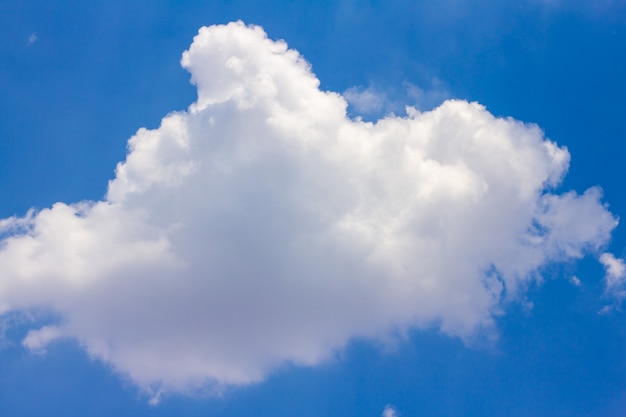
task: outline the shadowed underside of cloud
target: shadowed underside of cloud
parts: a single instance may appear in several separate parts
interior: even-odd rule
[[[569,153],[546,139],[537,126],[495,117],[478,104],[452,100],[427,113],[408,108],[406,117],[388,117],[372,123],[346,118],[346,102],[340,94],[319,91],[319,83],[305,60],[283,42],[269,40],[261,28],[237,23],[202,28],[181,60],[198,89],[198,100],[186,111],[167,114],[158,130],[141,129],[129,141],[127,159],[119,164],[104,201],[64,204],[0,222],[0,312],[45,310],[60,316],[59,324],[30,331],[23,344],[36,351],[58,337],[75,338],[89,352],[149,391],[185,391],[209,384],[236,385],[259,381],[281,364],[315,365],[354,338],[381,338],[409,328],[436,326],[449,335],[466,337],[491,327],[504,302],[519,299],[544,265],[578,258],[606,244],[617,222],[604,206],[597,188],[582,193],[553,193],[568,168]]]

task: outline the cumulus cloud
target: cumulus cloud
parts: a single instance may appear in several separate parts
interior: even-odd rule
[[[23,217],[0,221],[0,311],[49,311],[59,321],[31,331],[22,343],[39,351],[57,337],[74,338],[94,357],[105,362],[143,388],[155,393],[193,390],[207,385],[237,385],[259,381],[282,364],[313,365],[328,358],[353,338],[383,338],[404,329],[436,326],[449,335],[465,337],[491,327],[504,302],[523,298],[525,288],[547,263],[569,261],[604,246],[617,222],[602,202],[599,188],[561,194],[554,192],[569,167],[568,151],[545,138],[539,126],[493,116],[480,104],[451,100],[426,113],[410,108],[406,117],[389,116],[374,123],[346,118],[346,100],[337,93],[321,91],[308,63],[282,41],[271,41],[260,27],[236,23],[202,28],[181,60],[198,90],[198,99],[187,110],[168,114],[156,130],[141,129],[129,140],[127,158],[119,164],[103,201],[58,204]]]

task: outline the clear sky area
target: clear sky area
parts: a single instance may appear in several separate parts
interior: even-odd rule
[[[620,221],[626,214],[624,186],[626,150],[626,2],[621,0],[419,1],[239,1],[0,1],[0,416],[188,416],[237,417],[626,416],[626,232]]]

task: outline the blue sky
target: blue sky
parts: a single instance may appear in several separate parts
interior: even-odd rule
[[[626,211],[623,189],[625,142],[626,4],[622,1],[444,1],[438,2],[88,2],[0,2],[0,92],[0,319],[0,415],[415,416],[622,416],[626,407],[625,231],[616,222]],[[289,53],[280,39],[311,65]]]

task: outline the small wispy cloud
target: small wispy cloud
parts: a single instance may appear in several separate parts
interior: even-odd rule
[[[374,83],[366,87],[362,86],[353,86],[344,91],[343,96],[349,104],[352,110],[360,116],[381,116],[387,114],[400,114],[405,111],[407,105],[420,111],[426,111],[431,110],[440,105],[446,100],[452,97],[450,93],[443,82],[437,78],[433,79],[421,86],[406,81],[402,84],[402,88],[388,87],[382,87]]]
[[[572,276],[569,280],[571,284],[577,287],[580,287],[581,285],[582,284],[580,279],[576,276]]]
[[[29,46],[36,42],[38,38],[36,33],[33,32],[29,37],[27,42]]]
[[[616,304],[618,304],[626,298],[626,266],[624,259],[616,258],[612,253],[603,253],[599,259],[600,263],[604,266],[605,270],[604,284],[605,286],[605,295],[615,300]],[[607,312],[607,306],[600,312]]]
[[[381,415],[383,417],[399,417],[397,411],[394,406],[393,406],[389,404],[387,405],[386,405]]]
[[[366,88],[354,86],[346,90],[343,94],[344,97],[356,112],[363,114],[370,114],[377,113],[384,109],[388,101],[388,99],[384,93],[376,90],[373,86]]]
[[[22,345],[27,348],[32,352],[42,354],[46,353],[45,347],[51,342],[62,337],[62,330],[56,326],[45,326],[36,330],[30,330],[22,342]]]
[[[428,86],[422,87],[407,82],[403,85],[406,87],[408,97],[412,105],[421,111],[430,110],[436,107],[446,100],[451,98],[451,95],[444,82],[437,78],[433,78]]]

